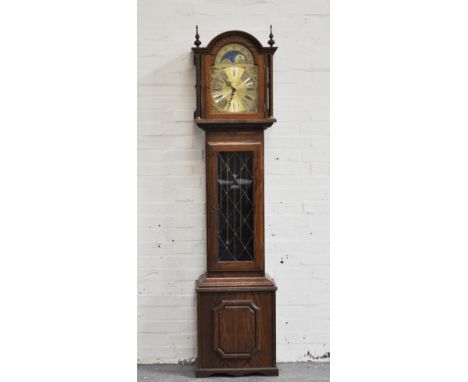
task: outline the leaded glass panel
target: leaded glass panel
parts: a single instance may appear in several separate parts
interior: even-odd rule
[[[218,152],[217,157],[218,209],[218,256],[220,261],[253,261],[254,257],[254,239],[253,216],[254,212],[253,193],[253,185],[252,164],[253,156],[251,151],[241,151],[237,152]]]

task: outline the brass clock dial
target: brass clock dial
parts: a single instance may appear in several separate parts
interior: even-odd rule
[[[238,44],[228,44],[219,50],[216,56],[214,65],[211,70],[211,97],[212,111],[216,113],[254,113],[258,111],[258,71],[251,53],[245,46]]]

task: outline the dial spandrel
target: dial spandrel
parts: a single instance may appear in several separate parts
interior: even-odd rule
[[[211,69],[211,84],[212,112],[217,113],[254,113],[258,111],[258,71],[257,67],[254,63],[253,57],[249,50],[244,46],[240,44],[228,44],[220,49],[217,54],[215,60],[215,64]]]

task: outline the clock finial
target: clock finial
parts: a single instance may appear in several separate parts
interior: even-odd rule
[[[201,44],[201,41],[199,39],[200,36],[198,32],[198,25],[196,25],[196,36],[195,34],[196,41],[195,39],[194,43],[198,48]]]
[[[270,38],[268,42],[268,43],[270,46],[271,48],[275,43],[274,39],[273,41],[272,25],[270,25],[270,31],[269,38]]]

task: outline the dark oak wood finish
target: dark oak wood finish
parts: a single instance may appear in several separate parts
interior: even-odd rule
[[[273,56],[277,47],[265,47],[252,35],[239,31],[231,31],[220,34],[205,47],[200,47],[197,28],[197,48],[193,48],[196,71],[196,109],[194,115],[196,124],[206,132],[207,252],[207,272],[197,280],[198,352],[196,367],[196,377],[205,377],[216,374],[225,374],[235,376],[251,374],[278,375],[276,364],[275,296],[276,288],[274,281],[265,274],[264,231],[264,130],[277,121],[273,116]],[[248,153],[251,158],[251,205],[253,228],[253,256],[248,260],[221,260],[219,245],[220,223],[218,192],[218,168],[219,162],[218,153],[240,153]],[[258,69],[258,111],[254,113],[211,113],[210,71],[218,50],[228,43],[240,43],[250,50]]]
[[[198,322],[198,352],[196,376],[201,377],[217,374],[244,375],[254,373],[266,375],[278,375],[276,364],[275,294],[276,286],[273,280],[268,277],[236,277],[230,278],[222,277],[218,278],[208,277],[204,273],[197,282]]]
[[[220,131],[208,131],[206,135],[207,189],[207,215],[208,271],[258,271],[263,272],[264,268],[264,184],[263,175],[264,171],[263,166],[264,161],[263,144],[263,131],[230,131],[226,132]],[[216,180],[217,176],[217,158],[216,154],[219,152],[236,152],[239,151],[251,151],[253,154],[253,163],[254,185],[253,195],[254,207],[254,261],[245,261],[221,262],[218,258],[218,243],[217,238],[218,216],[217,184]]]
[[[202,128],[217,126],[222,127],[228,127],[234,124],[242,125],[252,120],[254,125],[260,125],[259,127],[266,128],[270,126],[276,121],[273,117],[272,108],[273,100],[272,75],[273,55],[278,47],[263,47],[259,41],[253,36],[243,31],[229,31],[220,34],[211,40],[207,47],[196,47],[192,48],[194,55],[194,63],[196,67],[196,89],[197,105],[194,115],[197,125]],[[214,61],[216,54],[222,47],[229,43],[238,43],[247,47],[251,52],[254,58],[254,62],[258,67],[258,97],[258,113],[211,113],[210,68]]]
[[[243,376],[253,374],[261,374],[265,376],[278,376],[279,374],[278,368],[274,367],[270,368],[266,367],[258,368],[248,368],[245,367],[241,368],[221,368],[217,369],[213,368],[209,369],[196,369],[196,377],[202,378],[207,377],[214,375],[222,375],[239,376]]]
[[[246,120],[221,120],[217,119],[205,120],[200,118],[196,118],[197,125],[205,130],[211,130],[226,131],[230,130],[239,131],[252,130],[259,129],[263,130],[271,126],[277,120],[274,118],[252,119]]]
[[[219,353],[223,359],[230,358],[251,358],[261,350],[261,339],[260,335],[261,331],[260,308],[254,304],[252,300],[222,300],[220,304],[213,309],[213,327],[214,335],[213,350]]]

